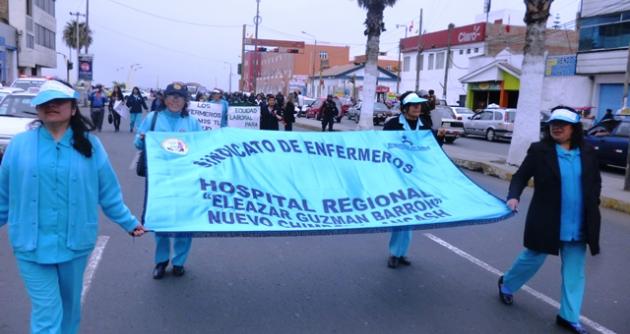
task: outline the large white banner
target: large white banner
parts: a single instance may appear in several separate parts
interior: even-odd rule
[[[190,102],[188,108],[190,114],[199,120],[204,130],[220,129],[221,121],[221,113],[222,105],[218,103],[202,102]],[[252,129],[259,129],[260,125],[260,107],[256,106],[237,106],[228,108],[228,127]]]

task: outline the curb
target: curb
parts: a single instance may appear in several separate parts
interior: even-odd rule
[[[482,172],[483,174],[496,177],[507,181],[511,180],[513,173],[502,169],[489,163],[469,160],[453,157],[450,159],[458,166],[469,170]],[[622,201],[618,199],[607,197],[602,195],[600,198],[600,207],[619,211],[623,213],[630,214],[630,203]],[[533,182],[531,179],[528,186],[533,188]]]

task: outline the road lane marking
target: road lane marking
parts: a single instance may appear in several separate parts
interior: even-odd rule
[[[140,151],[138,151],[134,156],[134,157],[131,162],[129,166],[129,170],[133,170],[136,169],[137,162],[139,158],[140,154]]]
[[[83,282],[83,286],[81,296],[81,306],[83,306],[86,296],[90,288],[94,275],[99,264],[101,260],[103,252],[109,239],[109,236],[98,236],[95,247],[89,259],[84,273]]]
[[[504,273],[481,260],[450,244],[444,240],[430,233],[426,233],[423,235],[463,258],[484,269],[500,277]],[[530,294],[534,297],[559,310],[560,306],[558,302],[542,293],[524,284],[521,289]],[[603,334],[615,334],[617,333],[592,320],[584,316],[579,316],[582,323]]]

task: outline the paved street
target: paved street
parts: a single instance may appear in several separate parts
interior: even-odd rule
[[[559,259],[552,256],[530,284],[534,294],[522,291],[515,296],[515,305],[507,307],[499,302],[496,289],[497,270],[506,270],[521,249],[522,232],[525,212],[531,197],[531,189],[527,189],[522,199],[521,212],[510,220],[495,224],[423,231],[416,231],[410,253],[411,267],[394,270],[386,268],[388,233],[331,236],[254,238],[215,238],[195,239],[184,278],[168,275],[161,281],[150,279],[154,244],[152,234],[133,240],[116,226],[101,217],[101,240],[107,241],[87,291],[83,308],[82,333],[413,333],[564,333],[553,323],[557,309],[548,303],[559,300]],[[627,295],[630,270],[627,265],[630,252],[630,226],[627,215],[603,208],[602,255],[587,259],[587,287],[582,314],[597,325],[600,332],[630,333],[630,299]],[[29,303],[9,246],[5,226],[0,234],[0,333],[28,333]],[[143,180],[135,176],[132,163],[135,153],[130,132],[115,133],[108,124],[101,136],[122,184],[126,202],[137,216],[141,213],[144,191]],[[500,197],[504,197],[508,182],[476,173],[466,173],[478,184]],[[464,145],[477,139],[457,140],[456,145]]]

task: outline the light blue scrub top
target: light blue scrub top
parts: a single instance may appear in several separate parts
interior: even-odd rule
[[[580,149],[565,150],[562,146],[556,144],[556,149],[561,177],[561,214],[560,241],[579,241],[584,240],[583,221],[583,206],[581,177],[582,173]]]
[[[38,232],[37,245],[34,250],[23,252],[18,251],[14,253],[18,259],[36,262],[42,264],[49,264],[65,262],[89,254],[91,250],[74,251],[67,248],[67,238],[69,215],[69,188],[70,164],[71,150],[75,150],[71,145],[72,131],[69,127],[58,143],[55,140],[46,128],[40,126],[38,130],[38,146],[37,155],[39,180],[38,217]]]

